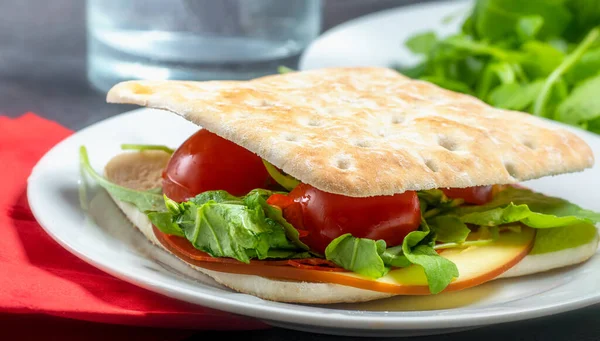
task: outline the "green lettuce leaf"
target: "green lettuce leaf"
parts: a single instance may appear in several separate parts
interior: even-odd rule
[[[394,267],[406,267],[412,264],[405,255],[402,249],[402,245],[396,245],[398,246],[388,248],[380,255],[382,259],[387,266]]]
[[[429,220],[427,222],[429,226],[435,235],[436,241],[446,243],[460,243],[465,242],[471,230],[458,217],[445,215],[439,215],[441,216],[436,216]]]
[[[579,224],[548,229],[541,229],[537,231],[534,245],[530,253],[531,255],[553,252],[571,248],[586,244],[598,237],[598,231],[594,224],[581,223]]]
[[[164,199],[167,212],[147,212],[148,217],[158,229],[165,233],[182,236],[189,240],[196,249],[203,251],[214,257],[230,257],[246,263],[255,258],[261,259],[272,258],[306,258],[308,248],[299,241],[298,233],[281,215],[281,211],[267,204],[266,200],[273,192],[257,188],[244,197],[238,197],[234,196],[225,191],[210,191],[202,193],[186,202],[178,203],[166,197]]]
[[[590,121],[600,118],[600,95],[600,70],[596,70],[597,76],[589,79],[583,82],[573,90],[573,91],[558,107],[556,111],[556,119],[572,125],[581,126]]]
[[[268,258],[269,251],[273,249],[295,250],[296,246],[288,240],[282,227],[276,222],[265,217],[261,207],[249,207],[239,204],[218,203],[213,201],[209,201],[201,205],[197,205],[192,202],[180,203],[180,214],[174,217],[174,221],[183,231],[186,237],[196,249],[206,252],[214,257],[230,257],[246,263],[253,258],[263,259]]]
[[[269,205],[266,201],[273,192],[265,189],[256,189],[249,192],[245,197],[236,197],[223,190],[206,191],[189,200],[197,205],[202,205],[209,201],[213,201],[219,203],[228,203],[244,205],[251,207],[255,207],[260,206],[264,212],[267,218],[271,219],[277,222],[283,227],[288,238],[300,248],[305,250],[309,250],[308,246],[301,242],[299,238],[299,234],[297,230],[283,218],[282,212],[279,208]]]
[[[458,216],[462,222],[483,226],[496,226],[509,223],[518,222],[536,228],[550,228],[571,225],[581,223],[595,223],[600,222],[600,213],[584,209],[563,199],[545,195],[525,189],[510,187],[496,195],[492,201],[484,205],[458,207],[447,214]]]
[[[339,266],[343,268],[357,273],[370,278],[378,278],[383,276],[388,272],[389,268],[385,265],[383,260],[380,255],[385,251],[386,243],[382,240],[377,241],[370,239],[353,237],[351,234],[345,234],[334,239],[327,247],[325,251],[325,257]]]
[[[435,294],[441,292],[454,278],[458,277],[458,270],[455,264],[437,254],[433,247],[433,237],[427,224],[423,222],[419,231],[414,231],[408,234],[401,245],[386,249],[386,243],[382,240],[374,240],[354,237],[348,233],[333,240],[326,249],[326,258],[344,268],[374,279],[384,276],[388,271],[390,267],[405,267],[413,264],[423,267],[431,293]]]
[[[438,40],[436,34],[433,32],[424,32],[426,33],[421,33],[414,36],[407,40],[405,44],[413,53],[418,54],[427,54],[434,47]]]
[[[440,256],[433,248],[433,242],[429,232],[429,228],[426,223],[421,225],[424,230],[420,231],[414,231],[408,234],[405,238],[402,245],[402,249],[405,256],[412,264],[416,264],[423,267],[431,294],[436,294],[444,290],[453,279],[459,276],[458,269],[454,263]]]
[[[152,224],[164,233],[166,234],[179,236],[184,238],[185,234],[178,224],[173,221],[173,215],[169,212],[159,212],[153,211],[155,212],[148,212],[147,215]]]
[[[454,278],[459,277],[459,271],[455,264],[449,260],[440,256],[430,245],[418,245],[411,249],[406,249],[405,254],[408,260],[412,263],[421,266],[424,270],[428,283],[431,294],[437,294],[446,288]]]

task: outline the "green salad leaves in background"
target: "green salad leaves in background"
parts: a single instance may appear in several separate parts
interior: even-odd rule
[[[477,0],[469,16],[462,23],[461,32],[445,37],[438,37],[434,32],[424,32],[410,38],[404,43],[412,52],[423,57],[423,61],[416,66],[400,67],[399,71],[411,77],[429,81],[447,89],[473,95],[496,107],[527,112],[586,129],[600,134],[600,0]]]

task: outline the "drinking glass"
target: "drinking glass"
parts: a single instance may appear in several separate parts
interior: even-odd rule
[[[105,91],[120,81],[134,79],[228,80],[243,80],[276,73],[279,66],[297,67],[299,56],[309,43],[319,35],[321,27],[321,0],[87,0],[87,9],[88,79],[98,90]]]

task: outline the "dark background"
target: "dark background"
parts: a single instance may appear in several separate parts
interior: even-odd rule
[[[0,0],[0,113],[14,117],[28,111],[33,111],[73,129],[77,130],[108,117],[133,108],[133,106],[106,104],[104,94],[94,90],[89,86],[85,77],[85,18],[84,14],[85,0]],[[464,332],[428,337],[407,338],[402,340],[503,340],[600,340],[600,305],[576,311],[533,320],[476,329]],[[412,0],[324,0],[323,31],[358,16],[384,9],[424,1]],[[360,338],[353,338],[321,335],[275,328],[269,330],[249,332],[200,332],[189,340],[216,340],[227,337],[240,340],[364,340]]]

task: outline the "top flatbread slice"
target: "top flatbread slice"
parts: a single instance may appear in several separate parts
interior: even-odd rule
[[[525,113],[495,109],[473,97],[446,90],[429,83],[410,79],[389,68],[331,68],[269,76],[249,81],[129,81],[115,85],[107,95],[108,102],[133,104],[169,110],[257,154],[301,181],[328,192],[359,197],[394,194],[410,190],[514,183],[544,176],[579,171],[591,166],[594,161],[592,151],[582,139],[552,123]]]

